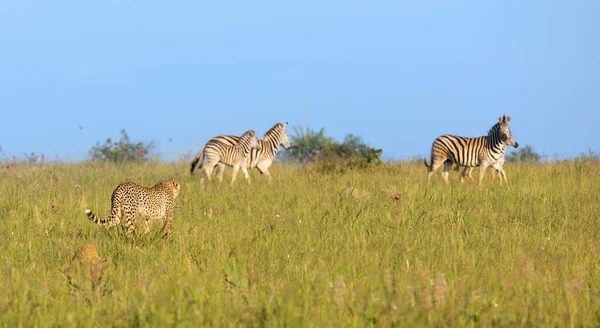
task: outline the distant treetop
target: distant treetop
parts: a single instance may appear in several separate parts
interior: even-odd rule
[[[323,164],[327,163],[329,164],[336,163],[336,167],[342,166],[345,168],[361,168],[382,163],[381,160],[382,149],[373,148],[364,143],[361,137],[353,134],[347,134],[341,143],[337,141],[332,137],[326,136],[324,127],[317,131],[307,128],[293,127],[294,132],[290,136],[293,146],[290,151],[282,153],[284,160],[303,163],[316,162]]]
[[[90,149],[89,153],[91,160],[97,161],[120,162],[127,162],[132,161],[143,162],[148,160],[152,157],[152,153],[155,147],[155,143],[153,142],[146,143],[140,142],[135,143],[130,141],[129,137],[126,131],[123,128],[120,132],[121,136],[118,142],[114,142],[111,138],[107,138],[104,144],[98,143]]]
[[[537,163],[541,161],[541,157],[538,153],[534,151],[532,145],[527,145],[522,147],[517,150],[513,151],[506,155],[506,160],[509,162],[522,162]]]

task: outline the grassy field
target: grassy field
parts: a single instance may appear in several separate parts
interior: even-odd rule
[[[4,168],[0,176],[0,323],[5,327],[58,326],[276,326],[351,327],[376,326],[600,326],[600,163],[573,161],[564,163],[529,166],[505,165],[511,188],[490,187],[488,171],[485,187],[458,184],[458,172],[451,173],[452,184],[445,187],[439,174],[432,178],[432,187],[426,188],[426,168],[421,164],[402,164],[343,174],[322,174],[310,169],[273,166],[274,183],[269,187],[264,176],[252,171],[253,185],[245,186],[240,175],[235,186],[199,183],[199,176],[189,177],[188,163],[136,165],[68,164]],[[172,240],[157,239],[163,224],[154,222],[150,235],[127,240],[116,229],[110,233],[88,221],[83,212],[87,206],[104,218],[110,211],[110,194],[119,183],[127,180],[150,186],[161,180],[177,178],[182,186],[175,214]],[[112,258],[94,265],[70,261],[76,251],[86,244],[95,245],[101,258]]]

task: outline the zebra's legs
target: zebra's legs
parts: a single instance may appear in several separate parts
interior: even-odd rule
[[[222,182],[225,169],[226,165],[222,163],[218,163],[215,170],[216,172],[216,177],[218,178],[219,182]]]
[[[476,182],[472,175],[473,168],[470,167],[469,170],[468,174],[468,178],[470,179],[473,184],[476,184]]]
[[[472,176],[472,167],[465,167],[461,175],[461,183],[465,182],[464,181],[464,177],[467,176],[475,185],[476,183],[476,182]]]
[[[231,183],[229,184],[233,185],[237,175],[239,168],[240,170],[240,165],[234,165],[233,168]]]
[[[272,176],[271,176],[269,171],[267,170],[266,170],[262,173],[267,176],[268,182],[268,184],[271,184],[272,180]]]
[[[502,186],[502,180],[504,179],[505,184],[508,186],[508,182],[507,180],[505,170],[504,172],[503,168],[498,169],[500,185]]]
[[[208,182],[210,182],[211,168],[208,167],[208,166],[203,169],[203,171],[205,176]]]
[[[448,181],[449,174],[452,168],[452,161],[447,160],[447,161],[444,162],[444,171],[442,172],[442,176],[446,184],[449,184],[449,179]]]
[[[251,184],[250,179],[246,165],[242,165],[241,168],[241,169],[248,184],[249,185]]]
[[[483,179],[485,172],[485,171],[489,165],[488,163],[482,162],[479,166],[479,184],[481,187]]]
[[[491,179],[491,184],[493,185],[496,178],[497,173],[499,173],[499,170],[494,168],[490,171]],[[503,178],[499,177],[500,185],[502,185],[502,179]]]
[[[430,185],[430,181],[432,174],[433,176],[434,170],[430,169],[429,169],[428,175],[427,178],[427,184]]]
[[[217,161],[212,161],[214,162],[209,162],[204,165],[203,166],[203,170],[207,179],[208,182],[210,182],[210,177],[215,166],[216,165],[220,163]]]
[[[237,175],[239,169],[241,168],[242,172],[243,173],[245,178],[249,185],[251,184],[250,181],[250,179],[246,165],[234,165],[233,167],[233,171],[232,176],[231,185],[233,185]]]
[[[427,181],[427,182],[429,186],[430,182],[431,177],[435,172],[445,161],[436,159],[432,159],[432,162],[430,168],[429,166]],[[443,172],[442,175],[443,176],[444,176]]]
[[[268,169],[268,166],[260,165],[263,163],[257,165],[257,166],[260,172],[267,176],[268,180],[269,185],[270,184],[272,180],[272,175],[271,177],[270,173]]]

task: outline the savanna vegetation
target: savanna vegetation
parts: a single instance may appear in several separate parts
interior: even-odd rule
[[[458,172],[451,172],[451,186],[444,185],[438,173],[426,187],[426,170],[422,163],[405,162],[338,169],[324,169],[319,161],[272,167],[273,182],[270,186],[257,170],[251,170],[253,185],[201,184],[198,176],[190,177],[187,162],[164,164],[134,161],[125,163],[91,162],[76,164],[6,162],[0,175],[0,317],[3,326],[119,326],[313,326],[318,327],[411,326],[600,326],[600,220],[600,165],[597,160],[585,158],[553,163],[506,163],[510,188],[489,185],[489,172],[483,187],[458,183]],[[83,209],[90,208],[103,217],[109,214],[111,193],[120,182],[129,180],[148,186],[165,179],[178,179],[181,183],[171,239],[160,239],[161,222],[154,222],[150,235],[126,239],[118,228],[107,232],[87,220]]]
[[[113,141],[109,136],[103,144],[99,142],[89,150],[89,155],[91,160],[95,161],[119,163],[128,162],[145,162],[153,158],[153,152],[156,146],[155,142],[132,141],[124,128],[120,132],[121,135],[118,141]]]

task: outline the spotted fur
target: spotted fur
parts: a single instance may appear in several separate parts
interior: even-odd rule
[[[175,199],[178,195],[180,191],[180,185],[178,181],[172,180],[160,182],[151,187],[145,187],[132,182],[124,182],[118,185],[112,194],[111,201],[111,214],[106,218],[97,217],[89,208],[85,210],[88,219],[97,224],[102,225],[107,229],[120,223],[123,218],[125,219],[125,229],[128,236],[132,235],[133,229],[133,225],[138,217],[144,217],[144,234],[149,233],[150,222],[155,219],[163,218],[165,225],[165,234],[168,235],[171,231]]]

